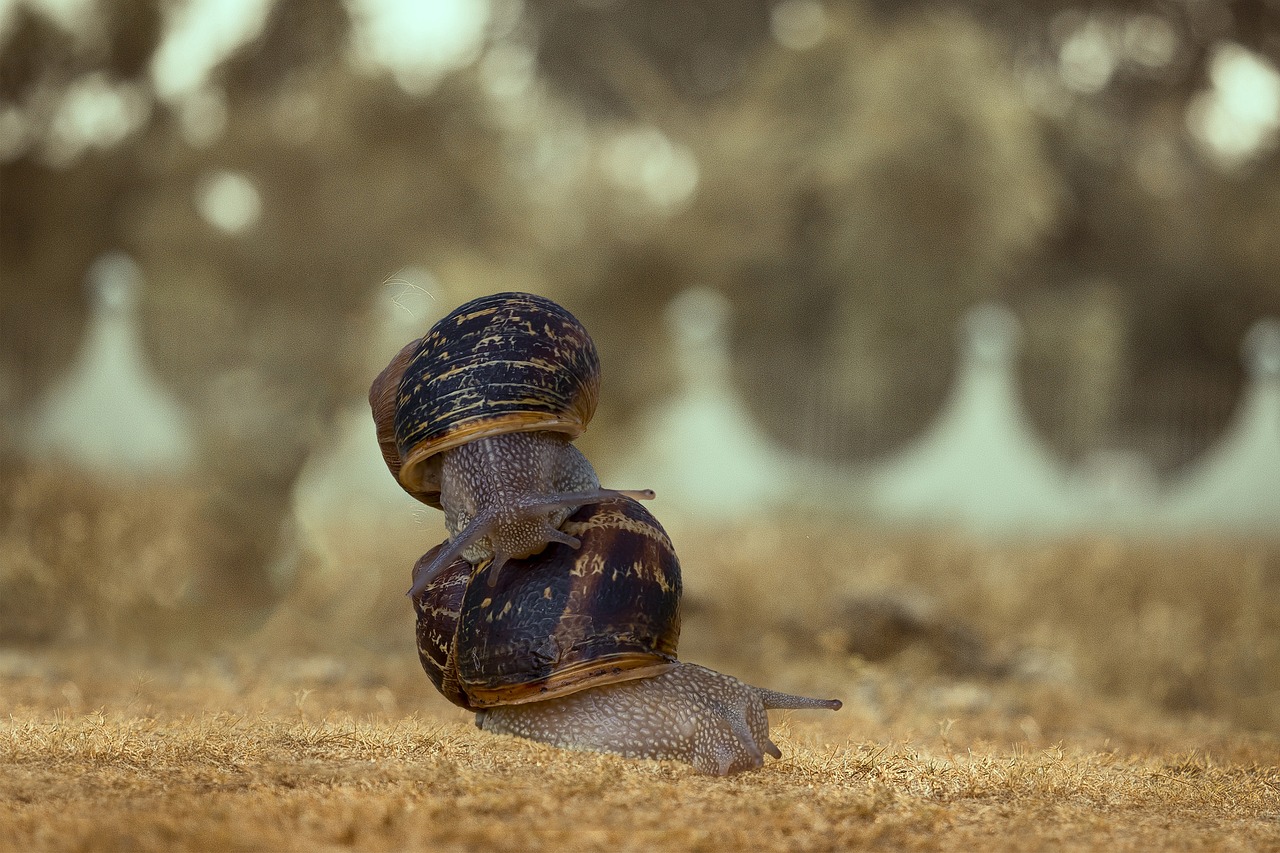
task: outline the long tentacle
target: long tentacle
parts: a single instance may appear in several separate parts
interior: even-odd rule
[[[494,518],[490,515],[483,515],[476,518],[450,542],[449,546],[440,551],[432,561],[419,573],[407,595],[413,597],[418,595],[451,563],[460,556],[465,549],[491,531]]]
[[[842,701],[834,699],[820,699],[789,694],[764,688],[753,687],[766,709],[825,709],[835,711],[842,707]]]
[[[522,505],[522,509],[529,512],[541,512],[550,510],[598,503],[619,497],[627,497],[636,500],[652,500],[656,495],[653,490],[626,490],[599,489],[590,491],[560,494],[552,497],[537,496]]]

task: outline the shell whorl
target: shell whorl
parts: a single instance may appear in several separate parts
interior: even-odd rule
[[[433,684],[447,699],[465,708],[472,708],[459,684],[455,665],[457,628],[461,617],[462,601],[473,567],[463,559],[459,558],[451,563],[413,602],[416,614],[416,636],[420,662]],[[414,577],[428,563],[442,545],[424,554],[414,567]]]
[[[600,365],[597,351],[586,329],[569,312],[547,298],[525,293],[500,293],[467,302],[436,323],[408,354],[402,353],[404,364],[395,393],[394,442],[400,465],[396,478],[411,492],[431,493],[432,486],[424,483],[424,465],[432,456],[471,440],[496,434],[541,430],[562,432],[576,438],[586,427],[595,411],[598,395]]]
[[[509,561],[492,589],[487,582],[488,563],[475,570],[461,558],[448,566],[413,602],[417,611],[419,655],[433,682],[452,702],[473,709],[519,704],[568,695],[590,687],[660,674],[673,666],[679,637],[681,585],[679,563],[664,529],[638,502],[622,498],[582,507],[564,524],[564,530],[582,541],[580,550],[556,543],[532,558]],[[434,551],[418,562],[429,561]]]

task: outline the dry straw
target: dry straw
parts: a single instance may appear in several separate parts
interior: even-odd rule
[[[776,688],[845,699],[840,713],[775,715],[775,737],[785,757],[760,771],[723,780],[701,777],[684,765],[571,753],[482,732],[434,692],[416,664],[405,588],[417,544],[398,542],[336,566],[303,552],[273,611],[253,619],[209,619],[221,572],[205,502],[180,486],[138,486],[128,493],[67,485],[65,471],[9,466],[0,498],[0,849],[92,850],[355,849],[637,850],[1036,849],[1270,849],[1280,845],[1280,547],[1268,542],[1140,542],[1106,538],[996,546],[949,534],[913,535],[771,520],[678,535],[687,589],[681,656]]]

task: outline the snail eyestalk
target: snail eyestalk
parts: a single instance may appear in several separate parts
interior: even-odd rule
[[[629,498],[633,500],[653,500],[657,494],[649,489],[635,490],[595,489],[590,491],[557,495],[545,498],[537,497],[528,500],[521,508],[526,512],[532,514],[545,514],[556,509],[576,509],[582,506],[599,503],[618,498]]]
[[[483,533],[477,529],[478,525],[473,523],[468,529],[448,543],[448,547],[442,548],[431,561],[416,573],[413,584],[406,595],[412,598],[419,596],[434,581],[440,576],[443,571],[462,555],[463,551]]]
[[[766,709],[775,710],[828,710],[837,711],[841,709],[843,704],[840,700],[832,699],[819,699],[785,693],[764,688],[753,687]]]

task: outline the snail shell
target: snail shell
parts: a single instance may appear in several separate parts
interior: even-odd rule
[[[475,570],[463,559],[454,560],[415,600],[420,660],[434,683],[451,701],[472,710],[499,705],[509,705],[562,696],[590,686],[665,672],[675,660],[680,628],[680,566],[666,532],[640,504],[625,498],[583,507],[565,525],[565,530],[582,541],[580,550],[556,543],[534,558],[512,560],[492,589],[486,582],[492,563]],[[434,549],[419,561],[415,573],[434,556]]]
[[[422,338],[406,345],[374,382],[369,396],[384,458],[400,485],[420,500],[440,509],[440,466],[430,464],[442,452],[479,438],[510,433],[540,431],[560,433],[572,440],[583,432],[594,414],[598,398],[600,364],[597,350],[587,331],[573,315],[553,301],[533,294],[509,292],[490,295],[465,303],[440,320]]]
[[[454,560],[414,598],[420,660],[432,681],[450,701],[477,712],[477,725],[489,731],[516,735],[562,747],[610,752],[630,757],[683,760],[705,773],[722,775],[761,766],[764,755],[781,756],[769,737],[767,708],[839,708],[839,701],[811,699],[752,687],[734,678],[676,659],[681,588],[679,562],[664,530],[638,502],[621,498],[580,508],[564,526],[582,542],[578,551],[557,543],[505,573],[493,589],[483,581],[488,565],[475,569],[463,559]],[[433,558],[430,551],[415,568],[416,573]]]

